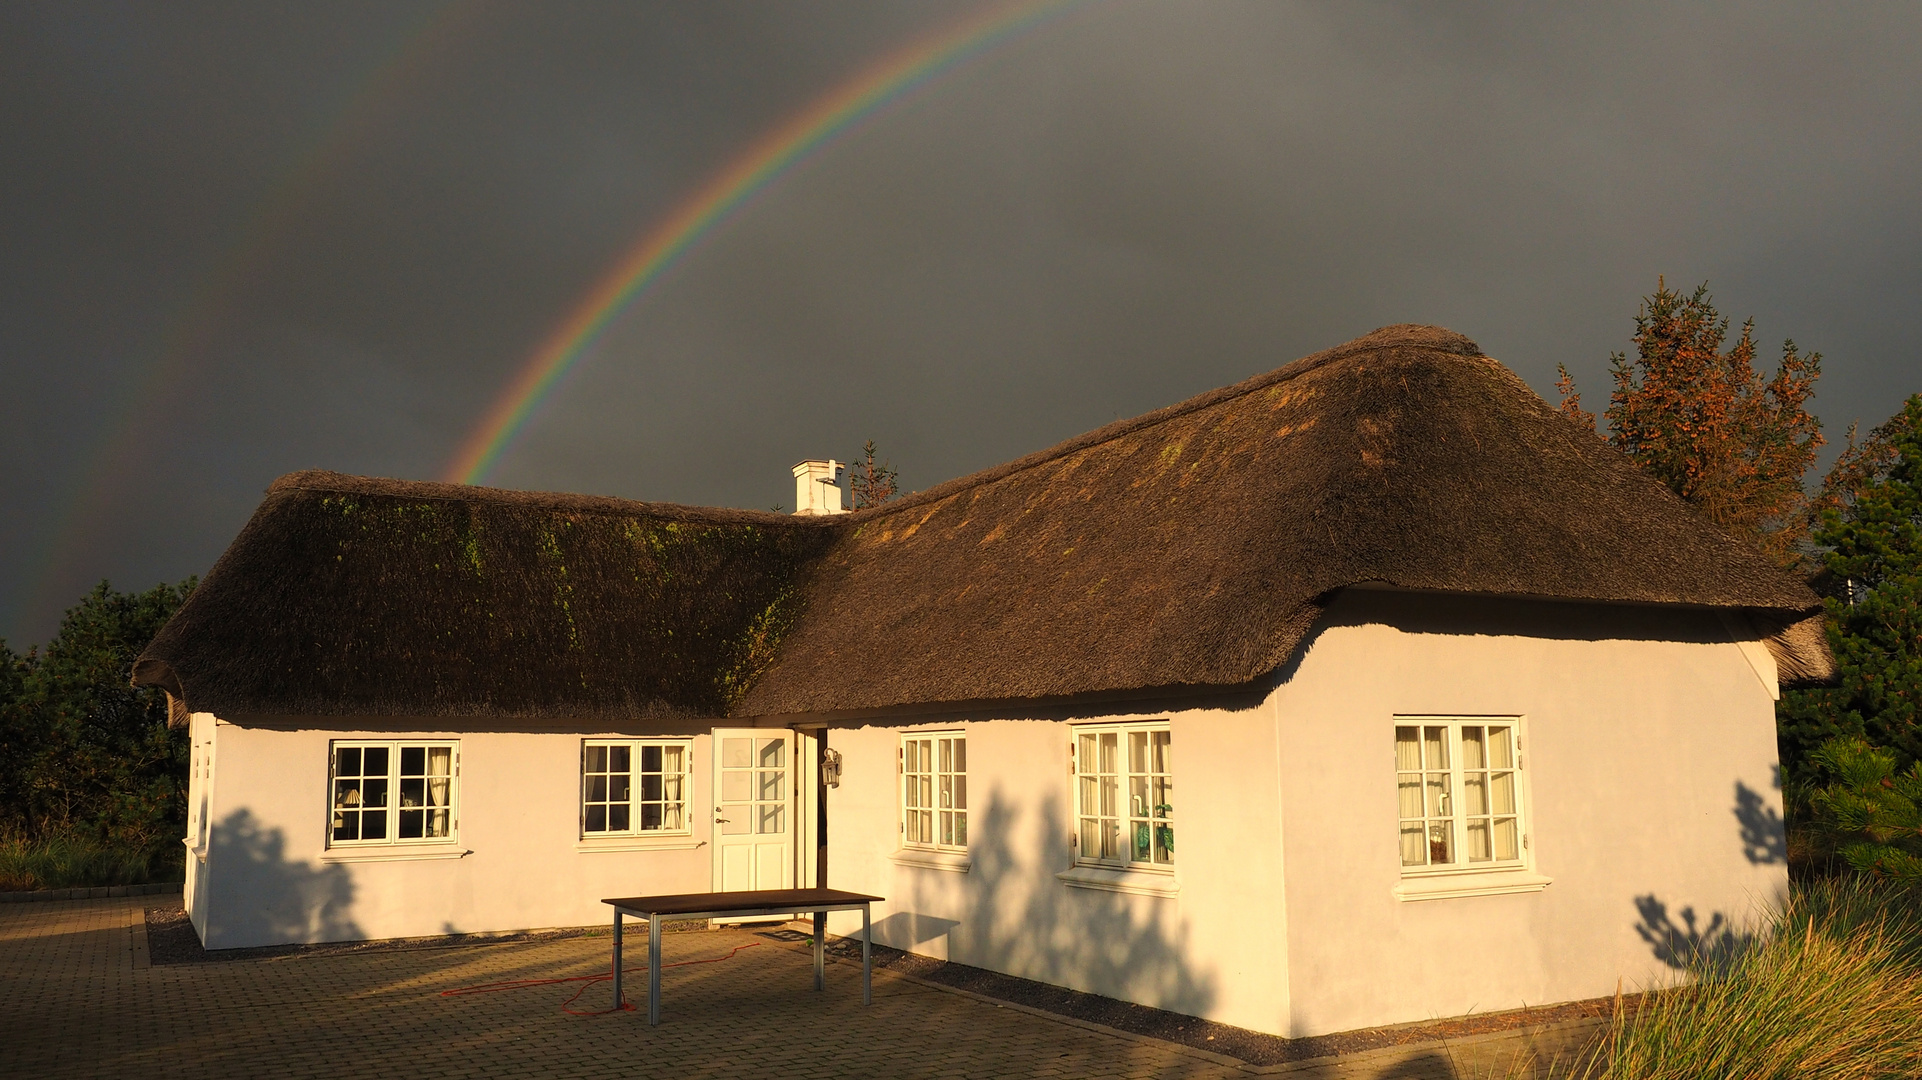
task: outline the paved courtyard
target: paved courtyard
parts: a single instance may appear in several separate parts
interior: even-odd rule
[[[35,1077],[259,1077],[440,1076],[733,1078],[986,1077],[1238,1077],[1252,1074],[1410,1080],[1498,1077],[1526,1039],[1481,1037],[1450,1046],[1376,1051],[1329,1063],[1254,1068],[1199,1051],[996,1003],[884,972],[876,972],[873,1008],[860,1006],[859,966],[831,963],[826,995],[811,991],[811,960],[804,947],[737,930],[669,934],[663,940],[665,963],[721,957],[745,945],[732,959],[663,970],[663,1025],[650,1030],[645,1021],[644,934],[630,938],[629,995],[643,1010],[582,1018],[561,1009],[579,982],[446,998],[441,991],[503,980],[563,978],[606,971],[606,937],[149,966],[141,899],[131,898],[0,905],[0,1075]],[[597,982],[580,996],[576,1009],[606,1009],[609,987]]]

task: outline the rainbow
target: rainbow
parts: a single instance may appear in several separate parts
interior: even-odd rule
[[[987,6],[963,20],[881,58],[750,145],[637,240],[529,358],[455,454],[443,478],[452,483],[479,484],[529,420],[611,323],[687,252],[758,193],[867,118],[970,59],[1074,6],[1077,0],[1019,0]]]

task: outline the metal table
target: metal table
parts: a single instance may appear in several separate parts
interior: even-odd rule
[[[684,919],[739,918],[813,912],[815,990],[822,991],[825,984],[824,938],[827,912],[859,909],[862,913],[863,1005],[871,1005],[871,903],[881,901],[881,897],[821,888],[679,894],[605,899],[601,901],[613,907],[612,972],[614,1006],[619,1009],[623,1002],[622,985],[623,915],[649,920],[648,1017],[650,1025],[660,1024],[661,921],[665,917]]]

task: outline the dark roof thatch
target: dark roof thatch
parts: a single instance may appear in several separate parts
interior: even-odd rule
[[[759,715],[1249,682],[1281,666],[1339,588],[1360,584],[1531,597],[1742,609],[1769,629],[1786,680],[1826,679],[1832,664],[1820,635],[1807,633],[1818,599],[1751,546],[1719,532],[1588,431],[1573,426],[1466,338],[1434,327],[1394,326],[1258,377],[871,511],[813,519],[301,473],[280,480],[242,535],[141,660],[137,677],[182,692],[195,710],[551,716]]]

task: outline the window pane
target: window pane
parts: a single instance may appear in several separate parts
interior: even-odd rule
[[[1097,740],[1093,734],[1082,734],[1077,741],[1077,771],[1084,775],[1091,775],[1099,772]]]
[[[1490,825],[1488,819],[1470,819],[1466,829],[1468,852],[1468,861],[1473,862],[1484,862],[1490,860]]]
[[[944,739],[939,740],[938,769],[944,772],[951,772],[953,767],[952,740]]]
[[[1399,771],[1419,771],[1422,767],[1420,748],[1419,729],[1412,726],[1396,727],[1396,766]]]
[[[777,801],[785,798],[785,781],[786,775],[784,771],[761,770],[758,774],[759,778],[759,787],[757,798],[764,801]]]
[[[967,816],[965,812],[958,812],[954,814],[955,828],[955,834],[954,845],[961,847],[966,847],[968,843],[967,830]]]
[[[1430,824],[1429,831],[1429,864],[1434,865],[1447,865],[1454,863],[1453,850],[1453,832],[1452,825],[1446,822]]]
[[[361,786],[361,807],[366,808],[385,808],[388,803],[388,781],[383,778],[377,779],[369,778],[363,780]],[[368,757],[372,756],[370,751]]]
[[[958,774],[953,778],[954,790],[954,806],[958,809],[965,809],[967,805],[967,779],[965,774]]]
[[[337,749],[336,774],[340,776],[356,776],[361,775],[361,749],[344,747]]]
[[[609,775],[608,782],[608,795],[609,801],[618,802],[625,802],[631,800],[631,776],[623,772]]]
[[[722,801],[727,802],[746,802],[753,798],[753,773],[748,771],[740,771],[724,770],[722,776]]]
[[[332,838],[337,841],[353,840],[358,838],[358,813],[335,814],[333,821]]]
[[[1492,778],[1493,804],[1493,813],[1515,813],[1515,789],[1513,772],[1495,773]]]
[[[1401,829],[1401,861],[1404,866],[1420,866],[1425,864],[1426,848],[1424,826],[1420,821],[1402,823]]]
[[[941,775],[939,786],[939,806],[944,809],[950,809],[954,808],[953,793],[953,782],[954,778],[950,775]]]
[[[418,776],[425,774],[425,763],[426,749],[422,747],[403,747],[400,752],[401,774],[411,776]]]
[[[753,740],[746,738],[723,738],[722,743],[722,764],[724,768],[744,768],[753,766],[752,753]]]
[[[1117,735],[1111,732],[1099,734],[1098,738],[1099,772],[1103,774],[1112,774],[1117,772]]]
[[[641,761],[640,766],[641,770],[647,772],[661,772],[663,748],[658,746],[642,746],[640,750]]]
[[[360,816],[360,839],[385,839],[387,835],[387,816],[385,812],[372,813],[364,812]]]
[[[402,810],[399,816],[399,824],[398,839],[417,839],[423,837],[424,821],[423,811],[418,810]]]
[[[1461,768],[1480,770],[1487,767],[1484,741],[1484,729],[1479,726],[1470,726],[1461,728]]]
[[[1159,773],[1171,773],[1171,732],[1160,731],[1152,733],[1153,758],[1152,763],[1153,771]]]
[[[952,740],[954,759],[953,769],[958,773],[966,771],[966,738],[957,738]]]
[[[1173,862],[1174,842],[1174,830],[1172,825],[1164,824],[1157,824],[1154,831],[1155,839],[1154,861],[1159,864],[1168,864]]]
[[[587,800],[591,802],[605,802],[608,798],[608,780],[606,776],[590,776],[587,781]]]
[[[1491,765],[1495,768],[1513,768],[1512,728],[1506,727],[1489,728]]]
[[[685,747],[679,746],[663,747],[662,771],[666,773],[677,774],[684,772],[684,759]]]
[[[1084,775],[1078,779],[1079,794],[1078,799],[1078,808],[1080,813],[1084,815],[1094,815],[1099,813],[1098,787],[1099,781],[1098,777]]]
[[[1466,773],[1463,778],[1464,813],[1471,815],[1484,815],[1488,813],[1487,773]]]
[[[1081,817],[1080,823],[1079,854],[1085,858],[1098,858],[1102,856],[1101,848],[1099,819],[1091,817]]]
[[[640,828],[644,831],[659,831],[662,827],[663,813],[660,804],[647,803],[640,806]]]
[[[954,845],[954,816],[952,812],[945,812],[940,815],[940,843],[946,845]]]
[[[361,794],[359,789],[360,781],[356,779],[336,780],[333,805],[335,809],[358,807],[361,801]]]
[[[1131,826],[1132,842],[1131,860],[1136,861],[1146,862],[1151,860],[1150,839],[1150,825],[1144,821],[1135,821]]]
[[[1172,815],[1172,781],[1165,778],[1156,778],[1153,784],[1154,790],[1151,809],[1153,817],[1166,819]]]
[[[1425,752],[1425,767],[1429,769],[1445,769],[1449,767],[1446,741],[1447,727],[1427,727],[1424,734]]]
[[[451,836],[451,814],[446,808],[427,811],[427,836],[432,837],[443,838]]]
[[[1399,817],[1403,819],[1418,818],[1423,817],[1422,776],[1419,772],[1398,774],[1398,791]]]
[[[1114,776],[1101,776],[1098,780],[1100,790],[1099,813],[1104,817],[1113,817],[1117,815],[1118,782]],[[1105,749],[1112,749],[1111,745]]]
[[[1128,753],[1129,771],[1133,773],[1144,773],[1148,771],[1147,732],[1129,732],[1127,736],[1128,740]]]
[[[657,774],[643,774],[640,787],[640,798],[649,801],[659,801],[664,797],[663,790],[663,778]],[[621,784],[625,789],[626,781],[624,777]],[[623,790],[622,797],[626,797]]]
[[[666,804],[662,807],[662,829],[667,830],[680,830],[685,828],[684,821],[685,810],[681,803],[675,802]]]
[[[1129,778],[1130,815],[1137,818],[1146,818],[1150,816],[1149,785],[1147,776],[1133,776]]]
[[[589,745],[586,750],[584,762],[584,771],[591,772],[605,772],[607,768],[608,752],[608,747]]]
[[[419,807],[425,805],[425,779],[403,779],[400,783],[400,805],[404,807]]]
[[[590,804],[586,810],[584,830],[588,832],[601,832],[607,830],[607,809],[604,805]]]
[[[1449,788],[1449,777],[1447,773],[1429,773],[1425,787],[1427,792],[1426,811],[1428,817],[1439,817],[1453,814],[1453,808]]]
[[[607,814],[609,831],[624,832],[630,828],[630,808],[626,803],[609,805]]]
[[[362,750],[363,760],[363,768],[362,775],[373,776],[385,776],[389,774],[389,747],[369,747]]]
[[[1514,817],[1496,820],[1494,829],[1495,845],[1495,858],[1502,860],[1519,860],[1518,824]]]

